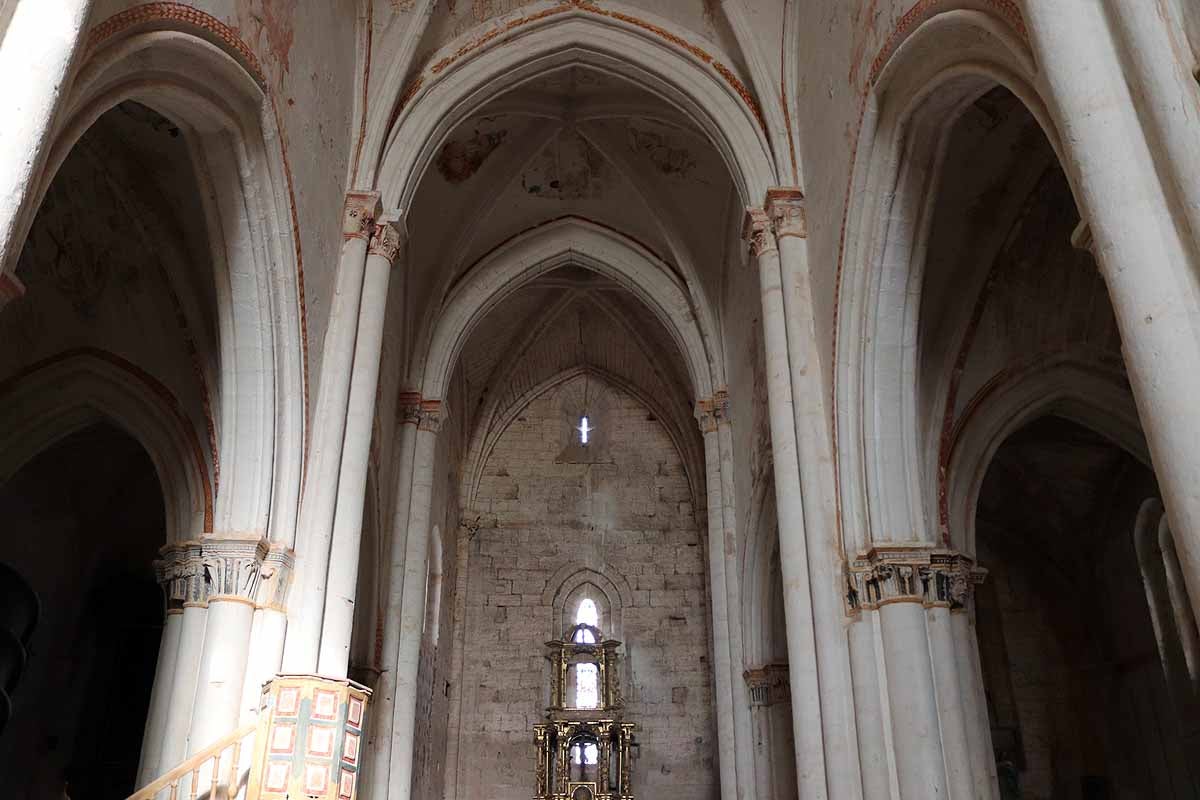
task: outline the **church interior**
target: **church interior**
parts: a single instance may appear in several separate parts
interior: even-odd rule
[[[0,95],[10,120],[0,142],[0,775],[13,800],[1188,800],[1200,790],[1200,170],[1200,4],[1179,0],[1012,0],[0,0]]]

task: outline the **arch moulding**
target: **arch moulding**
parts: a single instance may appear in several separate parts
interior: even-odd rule
[[[1058,359],[1029,367],[1003,381],[985,388],[967,409],[960,421],[953,442],[946,480],[946,487],[951,545],[967,554],[975,554],[976,536],[975,512],[982,484],[995,453],[1009,436],[1025,425],[1041,417],[1052,415],[1060,416],[1102,435],[1151,469],[1149,452],[1140,424],[1133,396],[1119,374],[1077,360]]]
[[[185,133],[204,210],[217,308],[218,336],[217,416],[223,481],[215,499],[213,522],[217,530],[266,532],[268,524],[282,536],[292,535],[302,466],[307,390],[302,279],[289,175],[273,104],[252,53],[229,28],[205,13],[170,3],[151,3],[116,15],[93,29],[82,65],[61,110],[46,164],[20,226],[22,240],[59,168],[79,139],[103,114],[126,100],[138,101],[170,119]]]
[[[866,94],[848,195],[841,259],[836,282],[837,307],[834,336],[836,456],[846,548],[860,551],[876,540],[934,541],[938,535],[937,490],[938,443],[936,426],[924,434],[918,392],[918,349],[925,257],[947,138],[963,112],[985,92],[1000,85],[1012,91],[1042,128],[1056,153],[1061,152],[1058,136],[1037,85],[1036,66],[1026,42],[1011,22],[981,10],[957,9],[934,14],[911,30],[893,49],[885,49],[872,73],[878,77]]]
[[[745,86],[720,59],[668,32],[665,25],[627,13],[574,0],[532,5],[520,15],[482,33],[475,29],[449,43],[431,58],[431,65],[405,88],[392,73],[386,96],[396,98],[386,128],[379,117],[368,124],[367,154],[379,151],[375,185],[383,194],[386,208],[408,208],[422,175],[450,132],[484,102],[536,76],[568,64],[581,64],[622,77],[654,92],[695,121],[724,157],[744,203],[758,205],[768,188],[777,183],[774,161],[757,103]]]
[[[432,331],[423,370],[421,394],[424,399],[443,399],[456,358],[476,324],[496,305],[527,282],[560,266],[575,265],[597,272],[627,288],[651,309],[664,325],[685,358],[694,393],[699,397],[711,396],[715,386],[723,385],[720,358],[710,358],[686,289],[657,257],[636,243],[613,230],[576,218],[566,218],[543,224],[500,245],[477,263],[450,293]]]
[[[80,349],[47,359],[0,383],[0,485],[8,480],[34,457],[57,442],[100,421],[110,421],[140,443],[154,464],[163,494],[166,516],[166,543],[195,539],[212,530],[212,491],[202,446],[193,426],[186,420],[176,399],[167,388],[130,363],[104,350]]]

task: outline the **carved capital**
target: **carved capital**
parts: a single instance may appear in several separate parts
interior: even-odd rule
[[[743,239],[749,243],[751,255],[756,258],[765,253],[776,249],[776,244],[772,229],[771,220],[765,211],[760,208],[747,208],[743,228]]]
[[[768,190],[766,198],[766,211],[772,222],[776,238],[782,238],[788,236],[807,238],[807,223],[806,200],[802,191],[798,189],[777,187]]]
[[[418,430],[436,433],[440,432],[445,410],[442,402],[437,400],[423,400],[418,411]]]
[[[725,388],[717,391],[709,398],[699,400],[696,405],[695,413],[701,432],[706,433],[715,431],[720,424],[727,424],[731,422],[729,394]]]
[[[401,424],[419,424],[421,417],[421,396],[419,392],[401,392],[399,396],[397,411],[397,417]]]
[[[982,583],[987,573],[969,558],[957,552],[920,544],[907,545],[884,545],[860,554],[848,564],[846,603],[850,614],[896,602],[918,602],[930,607],[939,605],[954,609],[969,608],[974,585]]]
[[[251,540],[215,539],[203,540],[203,564],[210,587],[209,602],[218,599],[235,599],[254,604],[257,599],[263,563],[268,553],[268,544],[262,539]]]
[[[295,558],[292,549],[272,545],[266,553],[259,570],[259,582],[255,597],[256,606],[286,613],[286,604],[294,570]]]
[[[393,222],[375,224],[368,248],[368,254],[385,258],[393,266],[403,246],[404,240],[399,228]]]
[[[197,541],[186,541],[166,546],[160,552],[160,559],[154,563],[156,575],[164,594],[166,610],[168,614],[181,613],[184,608],[190,606],[206,606],[208,599],[208,584],[206,580],[202,557],[202,544]]]
[[[24,295],[26,290],[24,285],[15,274],[0,274],[0,312],[11,301],[19,298]]]
[[[342,231],[344,239],[358,239],[369,240],[374,232],[376,220],[381,212],[380,195],[376,192],[351,192],[347,194],[343,215],[343,226]]]
[[[790,688],[789,669],[787,664],[769,664],[762,667],[745,671],[743,676],[750,694],[751,706],[768,706],[791,701]]]

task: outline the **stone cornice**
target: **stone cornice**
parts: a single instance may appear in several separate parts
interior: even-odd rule
[[[941,606],[955,610],[969,607],[974,585],[982,583],[987,573],[970,558],[955,551],[943,549],[920,543],[880,545],[856,556],[848,563],[846,603],[849,613],[854,614],[864,609],[871,609],[898,602],[916,602],[928,607]]]

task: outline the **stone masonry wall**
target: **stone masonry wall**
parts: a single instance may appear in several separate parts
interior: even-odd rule
[[[563,634],[553,617],[554,577],[571,573],[571,566],[594,569],[628,590],[628,604],[621,609],[625,692],[630,718],[639,725],[640,752],[633,774],[634,794],[657,799],[716,797],[717,785],[714,764],[715,735],[708,650],[705,554],[683,463],[663,428],[640,402],[616,390],[606,389],[605,410],[592,421],[598,428],[586,451],[570,447],[571,420],[566,418],[564,396],[579,396],[577,382],[597,379],[578,377],[534,399],[501,438],[490,457],[475,502],[464,514],[464,524],[480,526],[469,543],[462,715],[457,796],[526,800],[534,790],[532,726],[543,717],[548,698],[548,673],[543,642]]]

